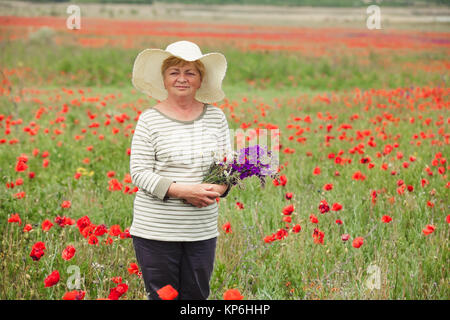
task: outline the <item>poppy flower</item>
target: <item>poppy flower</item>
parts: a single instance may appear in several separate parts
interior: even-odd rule
[[[98,243],[98,238],[94,235],[90,235],[88,241],[89,244],[92,245],[97,245]]]
[[[242,300],[243,298],[243,297],[239,291],[238,289],[228,289],[224,294],[223,296],[224,300]]]
[[[301,227],[300,224],[297,224],[293,227],[292,232],[297,233],[301,231]]]
[[[30,224],[26,224],[23,230],[23,232],[28,232],[32,230],[32,225]]]
[[[329,212],[330,209],[328,204],[326,200],[321,200],[319,206],[319,212],[320,210],[321,214],[323,214],[327,212]]]
[[[44,251],[46,248],[44,243],[40,241],[38,242],[37,242],[32,246],[32,250],[30,254],[30,257],[35,261],[39,261],[41,257],[45,254],[45,251]]]
[[[64,300],[83,300],[85,296],[85,291],[79,290],[81,291],[76,290],[71,291],[67,292],[66,292],[62,298]]]
[[[392,218],[388,215],[384,215],[381,220],[383,223],[388,223],[392,221]]]
[[[244,209],[244,204],[239,202],[236,202],[236,208],[240,210]]]
[[[15,214],[11,214],[10,218],[8,219],[8,223],[18,223],[20,226],[22,221],[18,213],[13,213]]]
[[[17,172],[21,172],[25,171],[28,167],[26,163],[24,161],[20,160],[16,163],[15,171]]]
[[[47,276],[44,280],[45,287],[50,287],[55,285],[59,282],[60,278],[60,276],[58,270],[54,270],[51,274]]]
[[[73,258],[74,255],[76,251],[75,247],[71,246],[73,245],[69,245],[63,250],[62,254],[62,258],[67,261]]]
[[[435,226],[433,225],[426,225],[426,226],[422,231],[424,234],[426,236],[434,232],[435,230]]]
[[[293,196],[293,193],[289,192],[285,194],[285,196],[286,200],[290,200]]]
[[[53,226],[53,224],[50,220],[46,219],[45,219],[42,224],[41,226],[43,231],[46,232],[50,230]]]
[[[122,295],[126,293],[128,289],[128,285],[124,283],[122,283],[117,286],[117,287],[110,289],[110,293],[108,297],[108,299],[113,300],[118,300]]]
[[[335,221],[336,224],[341,225],[343,223],[342,220],[338,219]]]
[[[67,208],[67,209],[71,207],[71,201],[66,200],[62,202],[61,207],[62,208]]]
[[[95,230],[94,231],[94,235],[97,236],[101,236],[106,233],[108,232],[107,227],[103,224],[96,226]]]
[[[316,228],[315,228],[313,232],[313,235],[314,243],[318,244],[322,244],[324,243],[323,238],[324,240],[324,232]]]
[[[291,204],[286,206],[285,206],[282,211],[283,215],[291,215],[294,210],[294,206]]]
[[[157,291],[158,296],[163,300],[174,300],[178,295],[178,294],[177,290],[173,288],[169,283],[168,285],[167,285],[163,287],[158,290]]]
[[[109,231],[109,235],[114,236],[118,236],[120,235],[122,231],[121,230],[120,225],[114,225],[110,227]]]
[[[291,220],[291,216],[284,216],[282,220],[287,223],[291,223],[292,219]]]
[[[329,191],[333,189],[333,184],[327,183],[329,184],[325,184],[323,188],[325,191]]]
[[[317,224],[319,222],[317,217],[313,214],[311,214],[309,218],[311,222],[312,223]]]
[[[446,220],[447,223],[450,224],[450,215],[447,215]]]
[[[269,243],[275,241],[275,235],[273,234],[271,235],[267,235],[269,236],[264,237],[264,239],[263,239],[265,243]]]
[[[338,203],[334,203],[332,206],[332,209],[330,210],[335,211],[339,211],[341,210],[343,206],[342,205]]]
[[[356,237],[353,241],[352,246],[355,248],[359,248],[363,245],[364,241],[363,237]]]
[[[344,234],[341,236],[341,240],[344,241],[348,241],[350,237],[350,235],[348,234]]]
[[[230,222],[226,222],[222,227],[223,230],[227,233],[232,233],[231,226]]]
[[[139,268],[137,264],[135,263],[130,263],[130,265],[128,269],[127,269],[130,275],[131,274],[135,274],[139,276],[143,275],[142,274],[139,270]]]
[[[321,170],[320,167],[315,167],[313,171],[313,175],[320,175],[321,174]]]

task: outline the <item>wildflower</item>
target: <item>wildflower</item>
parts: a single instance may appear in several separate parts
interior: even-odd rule
[[[30,254],[30,257],[35,261],[39,261],[40,259],[45,253],[44,251],[46,248],[44,243],[39,241],[40,242],[36,242],[32,247],[32,250]]]
[[[72,290],[74,291],[66,292],[62,298],[64,300],[83,300],[85,296],[85,291],[79,290]]]
[[[392,221],[392,218],[388,215],[384,215],[381,220],[383,223],[388,223]]]
[[[72,245],[68,245],[63,251],[62,254],[62,258],[67,261],[71,259],[72,259],[75,254],[76,250]]]
[[[224,294],[223,296],[224,300],[242,300],[243,298],[243,297],[239,291],[238,289],[228,289]]]
[[[426,226],[422,231],[424,234],[426,236],[434,232],[435,230],[435,226],[433,225],[429,225],[431,224],[427,225]]]
[[[341,240],[344,241],[348,241],[350,237],[350,235],[348,234],[344,234],[341,236]]]
[[[18,223],[20,226],[22,222],[20,217],[18,213],[13,213],[15,214],[11,214],[10,218],[8,219],[8,223]]]
[[[157,291],[158,296],[163,300],[173,300],[178,296],[178,292],[169,284],[163,287],[158,290]]]
[[[54,270],[51,274],[47,276],[44,280],[45,287],[50,287],[55,285],[59,282],[60,278],[60,276],[58,270]]]
[[[285,206],[282,211],[283,215],[290,215],[292,214],[294,210],[294,206],[291,204],[286,206]]]
[[[359,248],[363,245],[364,241],[363,237],[356,237],[353,241],[352,246],[355,248]]]
[[[335,211],[339,211],[341,210],[343,206],[342,205],[338,203],[334,203],[332,206],[332,209],[330,210]]]
[[[50,230],[53,226],[53,224],[50,220],[46,219],[42,222],[42,225],[41,226],[43,231],[46,232]]]
[[[313,235],[314,243],[318,244],[322,244],[324,243],[323,238],[324,240],[324,232],[320,230],[317,228],[315,228],[313,232]]]
[[[118,300],[122,295],[126,293],[128,289],[128,285],[124,283],[122,283],[117,286],[117,287],[110,289],[110,293],[108,297],[111,300]]]

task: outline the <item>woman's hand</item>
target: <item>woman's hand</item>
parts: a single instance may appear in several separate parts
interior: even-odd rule
[[[197,208],[201,208],[212,204],[217,200],[214,200],[222,194],[215,190],[222,190],[217,188],[212,184],[198,184],[196,185],[185,185],[181,197],[185,203],[189,203],[197,207]]]

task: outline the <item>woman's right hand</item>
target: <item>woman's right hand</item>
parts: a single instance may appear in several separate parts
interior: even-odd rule
[[[220,197],[220,193],[213,191],[213,185],[201,184],[188,185],[184,184],[183,185],[179,184],[174,184],[174,187],[180,188],[177,193],[179,198],[184,199],[184,203],[189,203],[199,208],[211,205],[215,202],[217,197]]]

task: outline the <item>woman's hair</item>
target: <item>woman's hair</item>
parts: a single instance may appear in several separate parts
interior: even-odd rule
[[[169,68],[173,66],[178,66],[182,67],[190,62],[174,56],[170,56],[163,61],[161,68],[161,72],[164,77],[164,75],[165,71]],[[198,71],[200,75],[200,79],[202,80],[205,74],[205,67],[203,63],[199,60],[195,60],[197,61],[192,61],[194,65]]]

